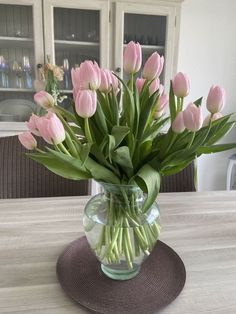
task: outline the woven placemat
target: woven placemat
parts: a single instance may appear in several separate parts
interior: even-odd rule
[[[165,243],[158,241],[150,256],[146,260],[143,264],[140,272],[135,278],[125,281],[118,281],[110,279],[103,274],[98,261],[91,250],[85,236],[71,243],[60,256],[57,263],[57,275],[60,283],[67,295],[77,302],[91,311],[96,313],[109,314],[151,314],[155,313],[161,308],[173,301],[179,294],[183,288],[185,283],[186,275],[184,264],[178,255],[169,247]]]

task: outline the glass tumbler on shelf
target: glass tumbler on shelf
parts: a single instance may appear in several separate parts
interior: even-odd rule
[[[12,70],[14,74],[14,76],[15,84],[14,84],[16,88],[24,88],[23,73],[22,66],[16,61],[13,62]]]
[[[2,56],[0,56],[0,87],[4,88],[8,88],[9,86],[9,66],[4,57]]]
[[[29,57],[27,56],[23,56],[23,69],[24,75],[25,87],[29,89],[32,89],[33,87],[32,72],[32,68],[29,61]]]
[[[69,63],[68,59],[63,59],[63,64],[62,68],[64,72],[64,89],[70,89],[70,72]]]

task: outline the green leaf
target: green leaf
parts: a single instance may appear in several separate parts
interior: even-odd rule
[[[126,126],[114,126],[112,129],[111,134],[115,139],[115,148],[119,146],[120,144],[128,134],[130,132],[130,128]]]
[[[112,135],[108,135],[108,155],[110,162],[111,163],[112,163],[111,158],[112,160],[112,154],[114,150],[115,146],[115,137]]]
[[[82,165],[84,165],[89,155],[91,148],[92,144],[90,143],[86,143],[80,146],[80,158],[82,162]]]
[[[105,167],[101,165],[92,159],[93,158],[88,157],[86,161],[85,165],[88,170],[92,175],[92,177],[96,180],[111,183],[116,184],[120,184],[120,182],[119,178],[115,175],[116,174]]]
[[[117,78],[122,84],[124,88],[123,103],[123,116],[124,116],[128,126],[131,128],[129,129],[133,129],[135,114],[135,109],[134,98],[131,91],[122,79],[114,73],[112,74],[117,77]]]
[[[70,157],[58,152],[52,151],[55,153],[53,154],[51,153],[52,149],[48,153],[40,154],[41,153],[33,154],[31,153],[27,154],[30,158],[42,164],[48,169],[54,173],[65,178],[75,180],[88,179],[92,177],[89,171],[85,170],[84,169],[81,162],[73,157]]]
[[[202,154],[208,154],[220,152],[236,148],[236,143],[228,143],[226,144],[221,144],[209,146],[205,146],[199,148],[197,152],[198,156],[200,156]]]
[[[194,100],[194,104],[198,107],[200,107],[201,106],[203,97],[200,98],[195,101]]]
[[[102,106],[98,100],[97,108],[95,113],[93,117],[94,120],[95,118],[96,123],[105,135],[106,134],[108,133],[108,130],[106,122],[106,118],[104,113],[102,109]]]
[[[122,146],[115,150],[112,156],[113,159],[116,163],[125,168],[128,168],[133,169],[133,166],[130,154],[129,148],[126,146]]]
[[[167,176],[172,175],[178,173],[187,167],[194,159],[194,156],[192,159],[192,157],[188,159],[182,163],[177,166],[169,167],[168,167],[162,171],[161,172],[162,175]]]
[[[135,181],[144,192],[147,193],[147,197],[143,205],[143,212],[146,212],[152,205],[155,201],[159,192],[161,179],[159,172],[158,172],[149,165],[145,164],[138,172],[135,178]]]
[[[170,85],[169,100],[169,105],[171,120],[171,122],[173,122],[176,116],[177,111],[175,97],[173,90],[172,81],[170,81]]]
[[[212,134],[212,136],[208,139],[207,144],[210,145],[211,145],[217,142],[224,136],[234,127],[235,123],[236,122],[230,122],[226,123],[227,124],[221,126],[221,128],[217,129],[219,130],[214,133],[216,134]]]
[[[159,97],[159,91],[157,91],[151,95],[152,96],[148,98],[147,102],[143,108],[140,114],[139,124],[138,133],[138,139],[142,139],[142,137],[151,119],[152,122],[153,120],[153,115],[155,108],[157,102]]]

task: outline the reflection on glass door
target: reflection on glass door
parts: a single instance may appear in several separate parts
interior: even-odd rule
[[[79,66],[80,63],[86,60],[95,60],[99,65],[100,61],[100,11],[96,10],[75,9],[59,8],[55,7],[54,10],[54,34],[55,56],[55,63],[63,68],[64,72],[64,79],[60,89],[65,90],[72,90],[71,75],[71,68],[75,68]]]

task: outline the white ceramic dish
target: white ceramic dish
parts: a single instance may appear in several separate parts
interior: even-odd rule
[[[37,105],[32,102],[33,101],[22,99],[6,99],[8,100],[1,101],[0,104],[0,121],[27,121],[33,112],[36,112],[37,106]],[[7,119],[7,115],[9,116],[9,120],[5,120]]]

